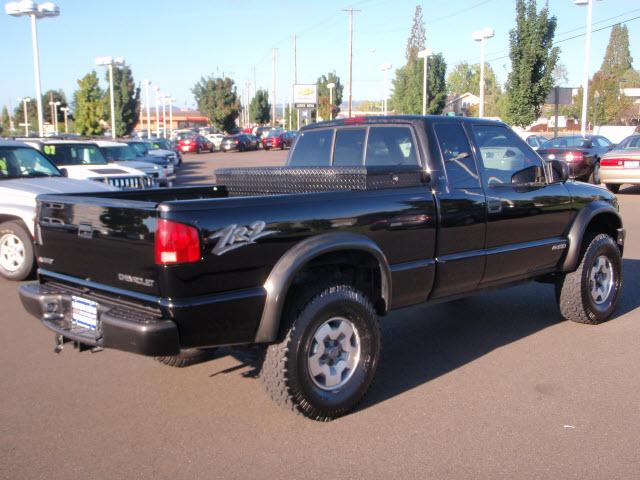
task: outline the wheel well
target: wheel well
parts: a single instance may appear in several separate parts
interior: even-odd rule
[[[367,296],[379,314],[385,313],[387,307],[382,294],[382,281],[380,267],[377,259],[371,254],[363,251],[355,250],[351,251],[340,251],[323,254],[311,260],[306,264],[295,274],[285,300],[285,312],[291,302],[298,298],[298,294],[303,290],[308,290],[309,285],[318,285],[332,283],[343,283],[351,285]]]
[[[0,214],[0,223],[2,223],[10,221],[16,221],[24,225],[24,222],[22,218],[14,215],[2,214]]]
[[[614,214],[605,212],[597,215],[592,218],[586,228],[585,234],[590,233],[605,233],[611,236],[615,241],[617,238],[617,229],[621,227],[621,222],[618,216]]]

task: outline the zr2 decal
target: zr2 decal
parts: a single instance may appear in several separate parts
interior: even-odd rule
[[[219,256],[227,252],[253,243],[260,238],[276,233],[276,231],[265,230],[266,224],[262,221],[256,221],[247,226],[232,224],[212,234],[207,238],[211,240],[219,239],[212,250],[212,253]]]

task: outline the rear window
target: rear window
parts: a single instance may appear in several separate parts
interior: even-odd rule
[[[371,127],[369,131],[366,162],[366,166],[417,165],[418,163],[415,146],[410,128],[406,127]]]
[[[366,129],[362,128],[355,129],[337,129],[334,151],[333,166],[358,166],[362,165],[366,133]]]
[[[73,165],[103,165],[108,163],[96,145],[52,144],[45,144],[43,147],[43,152],[56,166]]]
[[[545,142],[542,146],[543,149],[568,147],[569,148],[579,148],[583,146],[586,140],[584,138],[577,136],[570,137],[559,137]]]
[[[325,130],[311,130],[303,132],[298,136],[295,147],[289,160],[288,164],[292,166],[329,166],[331,159],[331,148],[333,136],[333,129],[327,129]]]

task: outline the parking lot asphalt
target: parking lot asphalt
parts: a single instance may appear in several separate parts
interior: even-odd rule
[[[329,423],[317,423],[279,409],[265,393],[250,358],[241,351],[222,351],[213,360],[183,369],[169,368],[147,358],[115,351],[78,353],[68,346],[61,354],[53,354],[53,335],[23,311],[17,296],[18,284],[0,280],[0,479],[167,478],[304,478],[569,479],[638,478],[640,470],[640,347],[640,188],[626,188],[619,196],[628,239],[624,255],[624,287],[614,318],[599,326],[573,324],[560,319],[551,286],[533,283],[500,291],[481,293],[452,303],[403,309],[382,319],[383,351],[377,379],[361,406],[353,413]],[[287,152],[258,152],[188,155],[180,172],[179,184],[211,182],[213,169],[221,166],[281,165]]]

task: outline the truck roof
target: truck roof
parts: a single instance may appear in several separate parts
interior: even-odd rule
[[[429,115],[425,116],[419,115],[392,115],[388,116],[362,116],[326,121],[312,124],[301,128],[301,131],[317,128],[336,126],[353,125],[361,125],[399,123],[422,121],[432,122],[436,121],[440,123],[445,122],[458,122],[462,121],[466,123],[492,123],[500,125],[504,123],[493,119],[470,117],[438,115]]]

